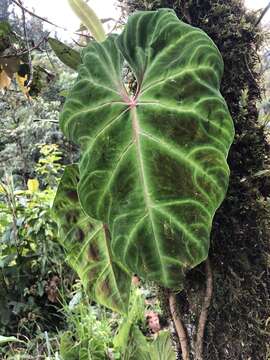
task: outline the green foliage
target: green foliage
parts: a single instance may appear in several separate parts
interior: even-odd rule
[[[168,288],[180,288],[185,272],[203,261],[208,255],[209,239],[213,215],[221,203],[227,190],[229,171],[226,161],[227,154],[234,135],[232,121],[225,102],[219,92],[219,87],[223,69],[222,59],[217,48],[205,33],[178,20],[173,12],[166,10],[155,12],[142,12],[131,16],[122,34],[118,37],[110,36],[101,44],[93,42],[85,49],[78,79],[65,104],[59,123],[66,136],[80,145],[83,152],[80,164],[80,180],[78,186],[79,199],[84,210],[88,215],[107,224],[111,234],[111,244],[113,253],[121,264],[144,279],[154,281]],[[125,60],[137,78],[137,91],[133,94],[128,94],[121,78]]]
[[[10,43],[9,39],[11,34],[11,27],[8,21],[0,21],[0,52],[4,51],[9,45]]]
[[[116,350],[120,351],[122,355],[128,352],[130,347],[129,344],[130,340],[132,343],[132,335],[134,328],[138,329],[138,325],[142,325],[144,321],[144,310],[145,312],[144,298],[140,290],[132,288],[130,299],[128,312],[126,316],[124,316],[120,325],[117,333],[114,339],[114,346]]]
[[[162,331],[158,334],[156,339],[151,343],[147,341],[147,340],[137,326],[133,325],[132,328],[129,341],[128,346],[124,354],[120,359],[127,360],[175,360],[176,355],[171,346],[170,333],[167,331]]]
[[[20,342],[20,340],[19,340],[15,337],[11,336],[13,337],[7,337],[0,335],[0,346],[6,343],[13,342]]]
[[[175,353],[172,348],[170,336],[170,333],[167,331],[161,331],[158,335],[157,339],[154,341],[150,350],[152,355],[151,360],[174,360],[175,358]]]
[[[54,78],[54,80],[49,82],[40,94],[30,103],[18,89],[16,84],[12,84],[10,90],[0,97],[1,116],[0,121],[0,155],[1,159],[0,166],[0,174],[3,175],[5,168],[14,174],[16,185],[25,186],[28,178],[36,176],[35,171],[36,164],[41,156],[39,144],[46,144],[57,143],[64,154],[62,162],[72,162],[77,159],[76,148],[68,143],[63,137],[58,128],[58,122],[59,112],[63,98],[58,94],[63,90],[68,91],[71,83],[76,75],[75,72],[69,70],[57,60],[56,56],[50,54],[51,59],[55,64],[59,72]],[[48,59],[45,54],[35,55],[35,65],[44,68],[49,68],[49,73],[53,70]]]
[[[70,67],[70,68],[74,70],[78,70],[78,68],[81,63],[81,57],[79,52],[71,48],[57,39],[50,38],[49,37],[48,42],[58,58],[66,65]]]
[[[175,360],[175,354],[172,348],[170,338],[170,331],[161,331],[153,341],[151,339],[144,336],[143,332],[145,324],[145,300],[142,291],[137,288],[133,288],[131,294],[128,314],[123,318],[113,342],[114,346],[115,352],[120,354],[120,359],[127,360]]]
[[[59,162],[62,158],[62,153],[59,149],[59,146],[55,144],[47,144],[43,145],[38,146],[41,157],[38,161],[36,168],[36,172],[45,186],[52,189],[55,188],[58,183],[60,175],[62,171],[63,166]]]
[[[34,168],[36,163],[41,156],[38,145],[45,143],[51,143],[56,140],[63,148],[63,141],[61,144],[61,136],[58,130],[56,121],[59,113],[60,101],[54,100],[49,102],[42,98],[38,98],[30,107],[23,95],[18,93],[10,93],[0,99],[0,103],[3,109],[0,121],[0,129],[1,133],[0,146],[0,155],[1,159],[0,170],[1,175],[7,169],[17,175],[16,185],[20,181],[23,185],[28,177],[34,176]]]
[[[107,354],[108,349],[111,345],[112,333],[108,317],[104,311],[96,307],[91,306],[87,300],[87,297],[84,296],[84,300],[80,300],[75,306],[69,305],[64,306],[65,315],[68,320],[68,326],[69,330],[59,335],[61,339],[60,346],[60,354],[63,360],[73,360],[77,359],[84,360],[102,360],[108,359]]]
[[[1,21],[0,24],[0,37],[3,37],[9,35],[11,32],[11,28],[10,24],[6,21]]]
[[[108,234],[102,223],[92,219],[83,212],[78,199],[77,190],[78,179],[79,173],[77,165],[71,165],[66,167],[57,191],[54,202],[54,210],[59,226],[59,238],[67,254],[67,261],[78,274],[91,298],[101,304],[115,311],[125,313],[127,310],[131,277],[124,269],[119,266],[112,256],[109,241]]]
[[[58,360],[62,360],[59,355],[59,342],[57,336],[54,334],[47,335],[49,334],[46,332],[37,332],[35,335],[25,341],[9,343],[9,347],[5,347],[1,360],[30,360],[35,359]]]
[[[29,189],[19,189],[14,186],[14,178],[10,175],[6,175],[1,185],[0,198],[1,203],[0,246],[0,266],[1,274],[0,301],[1,305],[0,320],[0,330],[7,334],[12,333],[20,333],[28,335],[42,327],[54,327],[59,321],[53,311],[51,311],[46,290],[50,276],[61,272],[63,254],[58,244],[55,240],[57,236],[57,228],[51,216],[51,203],[55,194],[54,190],[48,186],[42,190],[38,190],[38,180],[28,181]],[[60,159],[57,147],[53,146],[49,150],[47,145],[41,152],[49,158],[41,158],[37,172],[43,174],[46,184],[46,168],[49,164],[55,177],[60,166],[56,162]]]

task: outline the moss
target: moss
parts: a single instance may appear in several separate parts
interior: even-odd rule
[[[268,237],[270,225],[269,218],[269,207],[266,200],[270,195],[265,178],[253,175],[267,167],[268,146],[263,129],[259,125],[256,103],[260,100],[260,75],[257,71],[259,63],[258,53],[263,40],[263,35],[260,29],[255,28],[256,17],[245,9],[242,1],[234,0],[192,0],[184,1],[168,0],[148,1],[122,0],[122,4],[128,13],[138,10],[166,7],[174,8],[179,18],[203,29],[215,42],[223,55],[225,70],[222,85],[222,92],[227,102],[235,124],[236,136],[228,159],[231,170],[231,179],[227,197],[214,219],[210,256],[214,272],[215,292],[207,328],[205,347],[205,359],[246,359],[266,359],[267,348],[270,338],[270,328],[266,329],[266,321],[270,313],[270,288],[268,279],[270,246]],[[188,274],[184,298],[189,298],[189,306],[181,306],[189,322],[194,322],[194,316],[199,308],[198,296],[191,295],[196,290],[197,295],[201,293],[202,266]],[[178,299],[183,303],[183,293]]]

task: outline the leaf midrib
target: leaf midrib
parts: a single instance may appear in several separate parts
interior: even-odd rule
[[[141,147],[140,140],[140,126],[137,112],[136,107],[131,109],[131,116],[134,140],[137,156],[137,160],[139,169],[140,177],[142,185],[145,203],[147,212],[148,212],[151,225],[153,233],[154,241],[155,239],[157,253],[159,257],[159,260],[162,273],[163,279],[166,284],[167,281],[167,277],[165,269],[162,261],[162,257],[161,252],[159,246],[159,241],[153,217],[153,211],[152,213],[153,205],[152,200],[150,196],[147,182],[144,164]]]

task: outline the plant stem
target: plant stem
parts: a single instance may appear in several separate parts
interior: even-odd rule
[[[11,58],[15,56],[18,57],[20,57],[26,54],[28,54],[29,50],[31,53],[32,51],[38,49],[36,50],[41,50],[40,47],[44,41],[45,42],[46,42],[49,35],[49,32],[37,42],[36,45],[33,46],[29,49],[18,52],[14,54],[15,53],[2,55],[1,54],[0,58]]]
[[[255,24],[255,27],[259,25],[263,18],[269,10],[270,8],[270,1],[266,7],[265,7],[260,16]]]
[[[63,27],[52,22],[42,17],[27,9],[23,6],[17,1],[15,0],[11,0],[13,3],[22,9],[30,15],[39,19],[42,21],[47,23],[53,26],[61,29],[65,31],[70,31],[67,28]],[[72,32],[75,34],[81,36],[88,37],[86,38],[91,38],[91,36],[89,35],[78,32]]]
[[[188,360],[190,359],[189,354],[189,348],[187,336],[185,327],[178,313],[177,308],[176,302],[176,298],[175,294],[171,293],[169,296],[169,302],[170,310],[175,327],[177,333],[181,348],[183,360]]]
[[[202,308],[198,324],[197,337],[196,336],[195,351],[195,360],[203,360],[203,344],[205,328],[207,320],[209,306],[210,306],[213,293],[213,276],[209,259],[209,257],[206,261],[205,265],[206,279],[206,289],[205,296],[203,300]]]
[[[15,245],[17,253],[17,256],[20,257],[18,232],[17,223],[17,209],[16,200],[14,195],[14,191],[13,184],[10,180],[7,175],[5,175],[7,186],[5,193],[7,204],[8,207],[12,217],[12,226],[14,237]]]

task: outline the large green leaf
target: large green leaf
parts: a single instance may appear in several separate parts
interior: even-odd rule
[[[93,42],[84,50],[83,63],[79,70],[79,76],[62,112],[60,122],[65,135],[80,145],[82,150],[78,191],[82,206],[88,215],[107,224],[111,233],[113,251],[121,263],[135,273],[146,279],[155,281],[169,288],[179,288],[185,272],[201,262],[208,256],[209,238],[214,214],[224,198],[228,186],[229,170],[226,160],[234,135],[233,124],[226,104],[219,90],[223,67],[221,55],[212,40],[202,31],[180,21],[172,11],[164,9],[154,12],[138,12],[130,18],[121,36],[110,36],[101,44]],[[121,80],[125,61],[137,78],[137,92],[129,95]]]
[[[59,227],[59,238],[65,248],[67,255],[67,261],[78,274],[87,290],[93,299],[113,310],[124,313],[127,311],[131,279],[128,273],[117,264],[112,257],[110,246],[110,240],[102,223],[89,218],[83,211],[79,203],[77,193],[78,169],[78,165],[71,165],[66,167],[57,191],[53,207]]]

